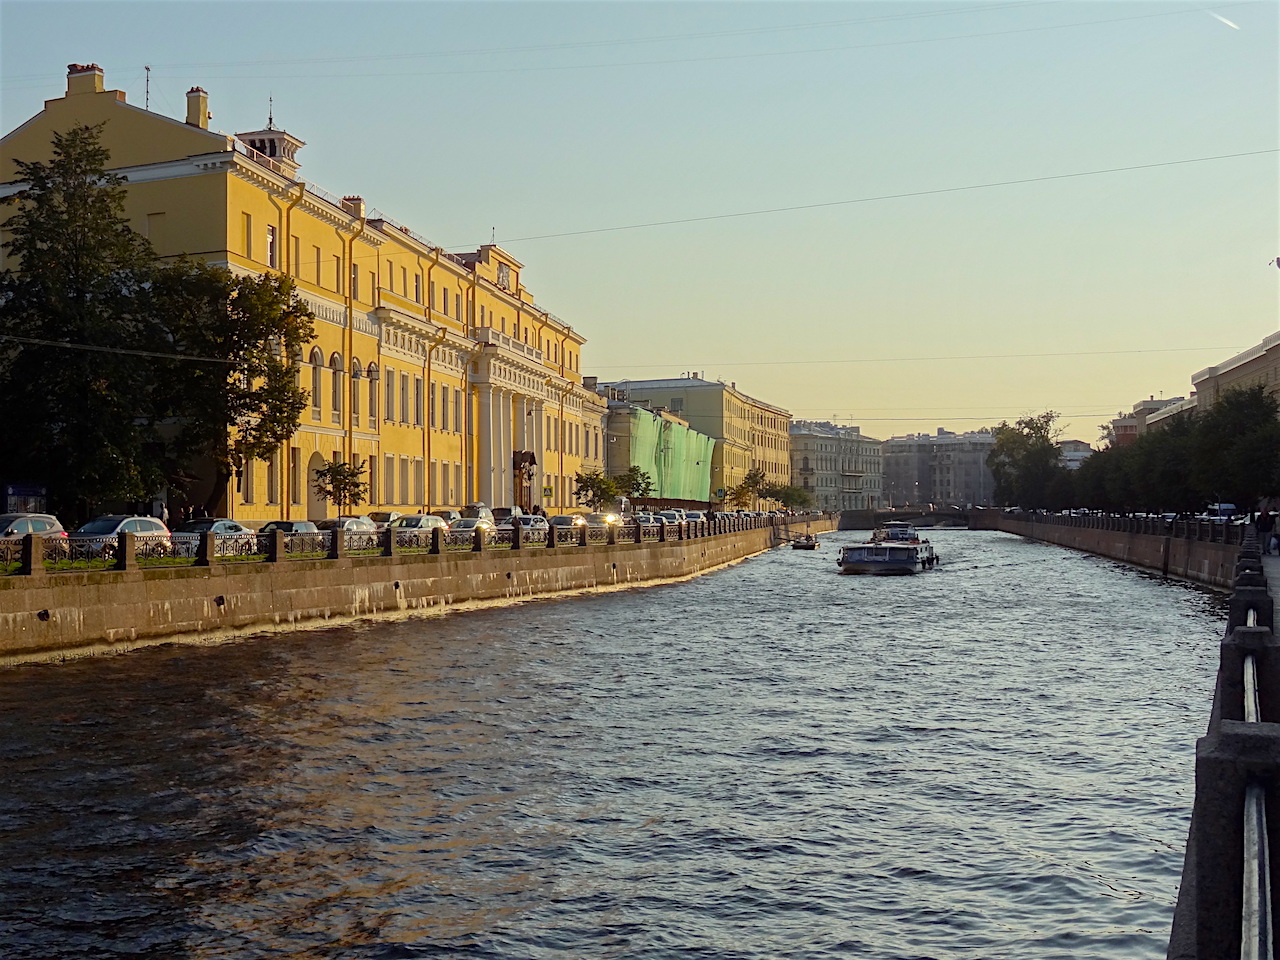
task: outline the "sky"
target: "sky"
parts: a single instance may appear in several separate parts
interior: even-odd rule
[[[1055,409],[1067,437],[1096,441],[1101,423],[1149,396],[1186,396],[1193,372],[1227,359],[1280,327],[1280,133],[1280,5],[1275,0],[1096,2],[1069,0],[813,3],[31,2],[0,2],[0,127],[7,133],[64,92],[66,64],[95,62],[139,106],[150,64],[150,109],[182,119],[188,87],[208,90],[213,127],[232,134],[264,127],[270,98],[276,124],[303,140],[300,176],[337,195],[354,194],[452,251],[496,240],[526,265],[521,278],[540,304],[587,336],[582,372],[611,381],[701,373],[809,419],[834,419],[876,437],[975,428]]]

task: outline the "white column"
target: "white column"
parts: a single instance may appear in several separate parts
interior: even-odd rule
[[[515,416],[516,420],[515,429],[516,444],[520,450],[530,450],[529,439],[530,433],[528,396],[521,394],[517,398]]]
[[[545,507],[542,495],[542,488],[547,474],[545,461],[546,457],[544,438],[544,402],[540,399],[533,399],[532,404],[532,446],[537,462],[533,475],[534,493],[534,502]]]
[[[495,495],[499,504],[506,505],[512,504],[511,431],[511,392],[503,389],[496,392],[498,407],[496,421],[498,431],[496,459],[496,488]]]
[[[492,386],[488,384],[480,384],[478,388],[479,401],[478,428],[479,448],[477,462],[478,485],[477,499],[489,506],[493,506],[493,443]]]

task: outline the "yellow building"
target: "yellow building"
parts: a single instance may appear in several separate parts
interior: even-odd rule
[[[232,135],[210,131],[208,95],[198,86],[188,93],[185,122],[127,104],[123,92],[106,90],[102,70],[93,64],[68,67],[67,93],[0,140],[0,197],[17,191],[15,160],[47,160],[53,134],[81,124],[101,124],[114,171],[128,180],[126,214],[162,256],[193,255],[243,274],[287,273],[316,318],[316,339],[299,362],[299,373],[312,401],[295,436],[268,461],[247,463],[223,495],[223,514],[253,525],[272,518],[320,518],[334,510],[313,491],[312,474],[327,461],[357,462],[368,467],[369,504],[361,508],[417,512],[481,501],[490,505],[539,505],[551,513],[571,507],[573,474],[601,468],[605,402],[581,385],[582,336],[536,303],[522,281],[522,264],[495,244],[464,254],[450,253],[354,196],[337,197],[298,176],[301,140],[269,123],[266,129]],[[207,488],[190,492],[192,502],[204,501]]]
[[[716,439],[712,456],[711,491],[713,500],[722,500],[727,491],[740,484],[752,468],[762,469],[768,484],[785,486],[791,483],[790,450],[790,415],[788,411],[748,396],[737,389],[736,384],[705,380],[693,375],[679,378],[622,381],[601,385],[612,389],[629,401],[646,402],[653,407],[662,407],[689,422],[691,429]]]

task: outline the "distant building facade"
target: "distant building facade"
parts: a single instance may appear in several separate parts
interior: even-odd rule
[[[990,504],[994,496],[994,477],[985,460],[996,442],[994,433],[988,429],[958,434],[939,428],[936,434],[913,434],[891,438],[883,443],[885,498],[890,506],[926,506]]]
[[[1076,440],[1064,440],[1057,443],[1059,451],[1059,462],[1068,470],[1073,471],[1078,469],[1081,465],[1094,451],[1093,447],[1086,441]]]
[[[824,510],[872,510],[881,508],[883,483],[881,441],[861,434],[860,428],[839,426],[828,422],[794,421],[790,429],[791,484],[813,495],[814,506]]]
[[[1134,405],[1130,414],[1122,414],[1110,422],[1115,445],[1122,447],[1134,443],[1147,429],[1153,418],[1168,407],[1183,403],[1185,398],[1158,399],[1151,397]]]

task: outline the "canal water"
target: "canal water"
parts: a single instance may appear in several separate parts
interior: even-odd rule
[[[857,535],[831,534],[817,553],[780,550],[687,583],[433,618],[255,638],[214,647],[169,646],[108,658],[0,670],[0,958],[31,958],[742,958],[1156,958],[1164,955],[1191,804],[1193,742],[1205,729],[1226,605],[1220,596],[1087,556],[993,532],[936,532],[943,567],[909,579],[837,576],[833,546]]]

